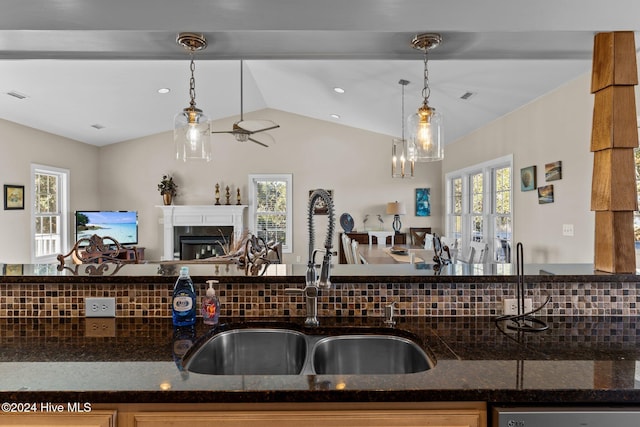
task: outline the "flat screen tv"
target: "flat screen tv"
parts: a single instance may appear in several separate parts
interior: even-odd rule
[[[76,211],[75,216],[76,241],[85,238],[89,238],[93,233],[102,237],[108,236],[113,238],[123,245],[132,245],[138,243],[138,223],[136,211]]]

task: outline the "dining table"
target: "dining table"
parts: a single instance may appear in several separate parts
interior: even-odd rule
[[[366,261],[371,264],[388,264],[419,263],[423,262],[432,263],[433,261],[434,251],[431,249],[427,250],[422,246],[407,244],[397,244],[392,246],[388,245],[365,245],[359,245],[359,252]]]

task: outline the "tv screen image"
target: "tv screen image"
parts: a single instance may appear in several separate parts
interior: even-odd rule
[[[138,244],[138,224],[136,211],[76,211],[76,240],[89,237],[94,234],[103,237],[108,236],[113,238],[123,245]]]

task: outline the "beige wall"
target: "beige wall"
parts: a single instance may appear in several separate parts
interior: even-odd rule
[[[526,262],[593,262],[594,215],[589,209],[592,162],[589,146],[593,98],[589,91],[590,78],[586,74],[446,147],[445,159],[442,163],[418,164],[416,179],[398,180],[390,178],[390,137],[276,110],[264,110],[246,116],[274,120],[282,126],[272,134],[278,142],[267,150],[254,144],[238,144],[228,135],[217,135],[214,141],[214,159],[210,164],[182,163],[175,161],[172,133],[168,132],[99,148],[51,135],[1,120],[0,129],[6,154],[0,158],[3,183],[28,184],[30,162],[72,169],[71,209],[138,209],[140,217],[140,245],[147,247],[147,259],[159,259],[162,247],[159,203],[161,199],[156,187],[162,173],[172,173],[180,185],[180,194],[175,204],[206,204],[214,202],[214,183],[240,189],[243,203],[247,203],[247,174],[252,173],[292,173],[294,181],[294,253],[285,258],[286,262],[307,261],[306,211],[308,190],[320,187],[334,190],[337,216],[349,211],[360,230],[364,215],[383,214],[386,230],[391,228],[391,217],[384,214],[385,202],[397,200],[407,203],[408,214],[402,218],[403,226],[430,226],[440,233],[443,227],[443,209],[442,178],[446,173],[509,154],[514,157],[514,241],[524,243]],[[16,242],[0,249],[0,262],[29,262],[29,207],[23,211],[0,211],[0,229],[6,241]],[[558,160],[563,161],[563,179],[554,182],[556,203],[539,206],[536,192],[521,192],[519,188],[519,170],[532,164],[538,167],[538,185],[544,185],[544,164]],[[420,218],[414,216],[414,192],[416,187],[430,187],[432,192],[432,217]],[[213,123],[216,129],[229,129],[235,117]],[[574,237],[562,236],[562,224],[574,224]],[[324,230],[323,218],[317,218],[316,229]]]
[[[25,210],[0,210],[0,235],[2,239],[0,246],[0,263],[31,263],[30,222],[32,189],[30,183],[30,171],[32,163],[62,168],[70,170],[70,208],[72,212],[76,209],[94,209],[99,207],[99,198],[96,192],[98,185],[98,147],[71,140],[6,121],[0,119],[0,129],[2,153],[0,157],[0,175],[2,184],[25,185]],[[74,223],[69,219],[70,226]]]
[[[593,263],[594,216],[590,209],[590,192],[593,155],[589,150],[590,144],[593,98],[590,92],[590,75],[585,75],[501,118],[460,140],[447,146],[442,174],[513,153],[514,163],[514,242],[523,242],[525,262],[556,263]],[[562,161],[562,179],[548,183],[554,185],[555,203],[539,205],[536,191],[520,192],[520,169],[533,165],[537,166],[537,186],[545,186],[544,165],[558,160]],[[574,237],[562,236],[562,224],[574,224]]]
[[[264,110],[244,116],[273,120],[282,127],[270,133],[277,141],[268,149],[252,143],[239,144],[229,135],[214,135],[214,160],[210,163],[182,163],[175,160],[172,131],[100,148],[100,170],[117,170],[121,172],[102,179],[100,187],[101,209],[131,209],[139,211],[140,233],[140,245],[145,246],[147,259],[159,259],[161,255],[162,227],[159,222],[161,198],[157,190],[157,184],[164,173],[171,173],[180,186],[175,204],[212,204],[214,200],[214,185],[219,182],[223,190],[228,184],[233,194],[231,201],[235,203],[235,189],[240,188],[243,205],[247,203],[248,173],[293,173],[293,253],[285,256],[285,262],[306,262],[308,247],[306,211],[309,190],[317,188],[333,189],[337,221],[341,213],[347,212],[352,215],[358,229],[363,229],[362,220],[365,214],[370,214],[372,222],[377,223],[376,214],[382,214],[385,229],[390,230],[392,217],[385,214],[385,202],[397,200],[406,203],[408,212],[402,219],[403,229],[412,226],[433,226],[438,232],[442,221],[440,200],[441,176],[440,163],[418,165],[415,179],[398,180],[390,177],[391,137],[275,110]],[[415,217],[414,191],[418,186],[431,188],[433,201],[431,217]],[[325,218],[317,217],[315,225],[317,230],[316,243],[324,238]],[[220,130],[231,129],[233,119],[214,122],[214,128]],[[334,249],[338,249],[338,239],[334,237]],[[343,230],[336,224],[336,231]]]

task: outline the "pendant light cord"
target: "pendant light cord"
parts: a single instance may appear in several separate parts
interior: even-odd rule
[[[243,120],[243,60],[240,60],[240,111],[240,122],[244,121]]]
[[[404,125],[405,117],[405,87],[406,83],[404,83],[401,79],[402,92],[402,96],[401,117],[401,122],[402,126],[401,131],[403,145],[405,141],[405,123]]]

